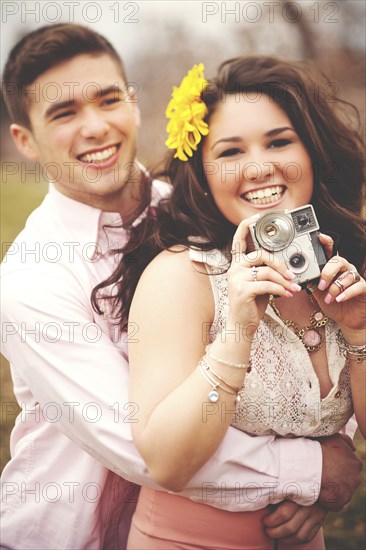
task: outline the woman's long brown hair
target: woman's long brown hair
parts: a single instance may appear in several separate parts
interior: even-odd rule
[[[285,111],[311,157],[314,176],[314,190],[312,200],[322,231],[338,239],[338,251],[360,270],[364,269],[364,223],[362,217],[362,201],[364,194],[364,169],[363,144],[358,129],[354,128],[354,120],[359,121],[357,108],[336,96],[335,85],[322,75],[320,80],[315,80],[305,63],[286,62],[272,57],[254,56],[234,58],[223,63],[219,68],[217,77],[211,80],[201,95],[208,108],[206,122],[229,94],[244,95],[249,92],[267,95]],[[111,300],[118,321],[121,325],[122,330],[126,329],[131,302],[140,277],[144,269],[159,252],[176,244],[190,246],[189,237],[193,236],[202,238],[196,247],[208,250],[218,248],[227,253],[236,228],[220,213],[211,196],[202,161],[202,142],[187,163],[176,159],[170,154],[159,177],[165,177],[172,183],[172,194],[161,201],[156,211],[150,212],[138,226],[130,229],[129,241],[121,251],[124,255],[116,270],[109,278],[94,289],[91,302],[98,313],[102,313],[102,299]],[[113,288],[112,296],[106,290],[111,284]]]

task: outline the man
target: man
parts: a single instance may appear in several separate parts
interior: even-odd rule
[[[29,159],[40,162],[50,181],[50,190],[41,206],[29,217],[26,226],[10,248],[2,267],[2,307],[3,351],[11,365],[15,394],[23,409],[11,436],[12,458],[3,472],[2,543],[10,548],[65,549],[124,548],[139,488],[131,482],[154,486],[132,442],[129,424],[137,420],[138,403],[128,403],[127,337],[116,330],[111,310],[101,317],[91,308],[90,296],[93,288],[110,275],[116,264],[115,250],[126,242],[129,227],[136,224],[167,191],[163,183],[152,180],[136,160],[136,134],[140,122],[138,108],[117,53],[103,37],[79,25],[61,24],[42,28],[26,36],[11,52],[4,74],[4,95],[12,118],[11,133],[19,151]],[[294,501],[282,504],[267,518],[271,537],[293,536],[295,540],[310,540],[325,517],[325,509],[340,509],[350,498],[359,481],[360,462],[340,436],[322,443],[303,439],[254,438],[231,428],[219,450],[183,493],[191,498],[234,511],[261,508],[291,496]],[[329,499],[328,483],[339,488],[336,499]],[[137,326],[131,337],[138,338]]]

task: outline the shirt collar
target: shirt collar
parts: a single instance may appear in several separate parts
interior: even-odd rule
[[[51,182],[49,188],[48,202],[55,212],[55,215],[61,220],[72,236],[74,238],[83,245],[87,243],[90,245],[94,243],[94,249],[100,241],[102,237],[103,226],[110,225],[119,227],[122,234],[123,232],[121,215],[116,212],[105,212],[97,208],[75,200],[59,192]]]

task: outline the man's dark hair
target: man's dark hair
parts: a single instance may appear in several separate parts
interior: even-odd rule
[[[10,115],[13,121],[26,127],[31,128],[28,112],[29,108],[29,99],[27,95],[27,88],[41,75],[51,68],[76,56],[84,54],[98,55],[107,54],[114,60],[125,82],[127,82],[126,76],[122,61],[114,48],[104,37],[92,30],[80,25],[64,24],[49,25],[42,27],[28,34],[15,45],[10,54],[4,70],[2,90],[4,99]]]

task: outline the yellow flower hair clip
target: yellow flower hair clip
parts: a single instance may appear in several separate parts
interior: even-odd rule
[[[183,79],[179,87],[174,86],[172,96],[166,110],[166,116],[169,120],[167,127],[168,138],[166,142],[167,147],[171,149],[177,149],[174,157],[186,162],[192,156],[203,136],[207,135],[209,131],[207,123],[203,120],[207,113],[207,107],[200,97],[207,84],[203,74],[204,66],[202,63],[192,68]]]

